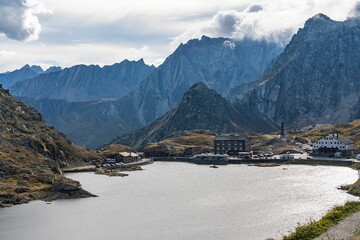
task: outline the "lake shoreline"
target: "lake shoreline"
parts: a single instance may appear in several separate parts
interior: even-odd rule
[[[273,161],[271,160],[246,160],[239,163],[231,163],[228,165],[259,165],[267,167],[267,164],[272,167],[275,165],[277,166],[286,165],[295,165],[318,166],[350,167],[349,168],[357,170],[352,162],[348,161],[337,161],[315,160],[300,159],[288,160],[277,160],[277,159]],[[41,192],[34,194],[34,198],[23,197],[19,195],[14,197],[19,201],[14,201],[10,204],[0,204],[0,208],[8,208],[16,205],[29,203],[29,202],[38,200],[43,201],[54,201],[60,199],[71,199],[78,198],[97,197],[97,196],[81,188],[81,184],[80,182],[77,189],[80,194],[73,194],[68,196],[63,194],[56,198],[54,194],[50,199],[48,196],[48,192]],[[165,160],[157,160],[150,158],[145,160],[147,161],[133,162],[124,165],[131,167],[132,166],[140,166],[154,163],[155,162],[181,162],[185,163],[194,164],[187,161],[181,160],[181,158],[168,158]],[[87,165],[85,166],[80,166],[69,168],[65,168],[61,169],[63,173],[71,173],[92,172],[96,172],[96,167],[93,165]],[[344,184],[341,185],[341,190],[342,190],[351,195],[357,196],[359,195],[353,194],[346,189],[346,186],[350,186],[356,183],[346,185]],[[125,175],[119,174],[120,177]],[[202,165],[209,165],[207,164],[199,164]],[[167,160],[169,159],[174,159],[172,160]],[[360,181],[359,177],[358,182]],[[261,164],[265,163],[265,165]]]
[[[147,236],[150,230],[154,234],[163,234],[168,231],[179,231],[178,226],[186,236],[191,229],[203,226],[211,230],[201,231],[202,235],[206,236],[215,231],[211,236],[220,236],[226,228],[227,239],[234,239],[235,233],[239,231],[247,239],[263,239],[264,232],[268,236],[275,236],[276,232],[284,233],[296,226],[297,222],[306,222],[308,218],[319,218],[334,206],[355,198],[337,189],[340,184],[353,182],[357,176],[353,170],[341,167],[288,165],[285,172],[282,167],[265,168],[251,167],[244,165],[221,166],[217,169],[212,169],[204,165],[161,162],[144,167],[146,171],[131,173],[127,178],[112,178],[104,176],[97,176],[92,173],[69,173],[64,176],[83,183],[83,188],[101,197],[87,200],[70,200],[56,201],[49,206],[38,201],[28,206],[20,206],[11,210],[4,210],[0,222],[6,223],[8,218],[14,214],[17,218],[16,222],[27,222],[26,215],[33,211],[38,221],[42,218],[42,212],[63,212],[65,218],[76,219],[78,210],[87,216],[84,220],[90,222],[105,221],[111,224],[103,229],[112,228],[112,223],[108,221],[115,217],[124,224],[121,231],[128,236]],[[247,224],[259,224],[263,230],[262,234],[242,227],[245,215]],[[161,231],[153,230],[153,217],[162,221],[155,224],[165,224]],[[134,223],[147,226],[137,235],[136,231],[131,230]],[[54,240],[65,238],[62,232]],[[270,207],[267,200],[270,196],[273,200]],[[56,219],[55,215],[49,218],[49,223]],[[15,239],[9,235],[4,239],[11,240]],[[229,226],[226,219],[230,220],[233,226]],[[28,227],[32,229],[33,224],[29,223]],[[120,207],[115,209],[114,202]],[[212,224],[216,224],[217,228],[212,228]],[[256,203],[256,208],[250,207]],[[165,227],[170,220],[170,225]]]

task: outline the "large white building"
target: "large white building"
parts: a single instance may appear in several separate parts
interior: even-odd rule
[[[350,140],[341,136],[338,134],[330,134],[318,140],[312,144],[313,151],[313,155],[331,156],[335,156],[335,153],[340,152],[341,152],[343,156],[351,156],[353,153],[354,147],[354,143]]]

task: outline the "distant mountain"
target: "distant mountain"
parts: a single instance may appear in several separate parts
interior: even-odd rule
[[[108,142],[118,136],[128,132],[139,128],[143,126],[139,121],[137,117],[136,111],[132,108],[128,98],[123,98],[119,100],[102,100],[87,102],[68,102],[64,100],[46,99],[20,98],[25,102],[41,112],[47,122],[66,135],[70,140],[79,145],[92,148],[96,148],[103,144]]]
[[[69,198],[90,196],[91,194],[81,189],[78,182],[65,178],[62,174],[61,168],[66,167],[84,165],[86,161],[102,158],[99,154],[74,145],[61,133],[57,131],[46,123],[41,115],[35,110],[12,96],[5,90],[0,87],[0,194],[0,207],[24,203],[34,200],[41,199],[53,200],[59,198]]]
[[[322,14],[318,14],[307,21],[302,29],[297,32],[273,66],[264,76],[259,84],[246,94],[238,110],[246,112],[252,112],[252,115],[277,124],[284,122],[287,128],[298,128],[316,123],[330,123],[334,124],[347,122],[360,116],[359,108],[360,104],[360,21],[355,19],[349,19],[343,22],[334,21]]]
[[[52,99],[65,100],[71,102],[82,102],[103,99],[119,99],[127,94],[132,90],[153,71],[156,67],[146,65],[142,59],[138,61],[132,61],[124,60],[123,62],[108,66],[101,67],[93,65],[89,66],[79,65],[59,71],[59,69],[49,69],[47,74],[42,74],[27,81],[19,82],[10,88],[12,94],[19,97],[28,97],[38,99]]]
[[[252,81],[254,82],[250,82],[242,83],[230,89],[228,94],[226,97],[229,101],[233,102],[237,102],[242,100],[249,91],[256,86],[258,82],[256,81]]]
[[[258,80],[273,61],[282,51],[282,47],[275,44],[264,41],[260,41],[246,40],[238,41],[225,38],[211,38],[203,36],[200,41],[199,39],[190,40],[187,44],[182,44],[177,48],[175,52],[168,57],[163,64],[150,74],[148,78],[139,85],[130,95],[135,109],[137,110],[139,118],[143,124],[147,124],[153,121],[175,106],[181,99],[183,95],[194,83],[203,82],[210,88],[215,90],[224,96],[228,95],[230,89],[243,83],[252,82]]]
[[[244,132],[244,127],[246,127],[246,120],[228,101],[215,91],[210,89],[203,83],[197,83],[190,88],[184,95],[180,103],[173,109],[146,127],[124,135],[116,139],[112,143],[122,144],[134,147],[139,149],[152,142],[157,142],[173,132],[189,130],[201,129],[219,133],[227,133]]]
[[[3,88],[7,89],[14,85],[16,83],[23,80],[30,79],[42,73],[43,73],[43,71],[41,67],[33,65],[33,66],[26,65],[19,69],[11,72],[1,73],[0,76],[0,84],[2,84]]]
[[[62,70],[62,68],[58,66],[51,66],[53,67],[49,67],[44,73],[48,73],[60,71]]]
[[[125,61],[121,63],[101,68],[97,66],[77,66],[52,73],[43,74],[30,80],[19,83],[12,87],[10,91],[41,112],[47,121],[59,130],[65,133],[71,140],[80,145],[93,148],[105,143],[118,136],[144,126],[153,121],[175,106],[181,99],[182,95],[196,82],[204,82],[209,86],[220,90],[225,96],[231,87],[237,86],[243,82],[252,82],[258,79],[267,67],[282,50],[280,46],[262,41],[254,41],[248,40],[238,41],[222,38],[212,39],[204,36],[201,40],[192,40],[178,48],[158,69],[145,65],[144,61],[133,62]]]

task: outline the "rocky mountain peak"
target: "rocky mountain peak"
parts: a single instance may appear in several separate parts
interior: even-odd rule
[[[50,73],[60,71],[63,69],[59,66],[51,66],[53,67],[49,67],[44,73]]]
[[[221,133],[226,132],[239,132],[243,131],[241,120],[242,118],[241,114],[224,98],[214,90],[209,89],[204,83],[200,82],[191,86],[189,90],[185,92],[180,103],[174,108],[159,118],[149,125],[143,128],[124,135],[116,139],[113,143],[118,143],[140,148],[144,147],[147,143],[160,141],[167,135],[177,131],[200,129],[213,131]]]
[[[180,102],[185,92],[194,84],[198,82],[204,82],[209,88],[214,90],[223,96],[227,96],[231,88],[239,85],[244,82],[250,82],[258,80],[275,58],[280,54],[283,49],[281,46],[263,41],[253,41],[246,39],[237,41],[232,39],[224,38],[211,38],[204,36],[200,39],[195,39],[189,40],[186,44],[182,44],[145,80],[130,94],[134,104],[134,108],[137,109],[140,121],[145,125],[153,121],[168,111]]]
[[[25,97],[39,99],[52,99],[65,100],[71,102],[83,102],[102,99],[106,98],[111,99],[119,99],[126,95],[132,90],[155,69],[147,65],[142,61],[133,61],[126,60],[109,66],[100,67],[97,65],[78,65],[68,68],[62,70],[54,68],[51,74],[41,74],[27,81],[18,82],[11,87],[10,91],[17,97]]]
[[[27,64],[25,65],[20,69],[26,69],[31,67],[29,66],[31,65]]]
[[[316,22],[332,22],[333,20],[331,18],[324,14],[320,13],[319,13],[315,15],[306,21],[305,24],[306,25],[312,24]]]
[[[322,14],[315,16],[307,21],[305,25],[292,39],[274,65],[264,76],[259,84],[247,94],[244,100],[252,110],[258,111],[257,115],[261,116],[268,121],[272,121],[278,125],[283,122],[290,128],[297,128],[317,123],[330,123],[334,124],[346,122],[354,118],[354,109],[359,100],[360,83],[358,79],[360,72],[358,55],[360,51],[360,25],[346,21],[342,22],[334,21]]]
[[[41,67],[37,65],[33,65],[31,66],[28,64],[25,65],[21,68],[19,69],[22,70],[30,69],[38,74],[40,74],[44,72],[44,71]]]
[[[214,94],[219,95],[219,94],[215,92],[215,91],[208,88],[205,83],[201,82],[198,82],[191,86],[189,90],[186,92],[185,93],[182,99],[182,101],[186,101],[189,97],[196,96],[202,96],[210,94]]]
[[[32,65],[30,68],[30,69],[39,74],[43,73],[44,71],[40,66],[36,65]]]

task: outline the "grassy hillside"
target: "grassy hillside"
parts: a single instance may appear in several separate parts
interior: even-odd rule
[[[163,157],[170,156],[182,156],[186,155],[185,151],[186,149],[191,150],[191,155],[199,153],[209,152],[213,152],[213,141],[215,137],[214,133],[207,131],[195,130],[193,131],[175,132],[160,142],[148,144],[143,150],[146,156],[153,156],[157,157],[159,156]]]
[[[160,142],[148,144],[143,150],[147,156],[181,156],[188,155],[185,153],[190,153],[190,155],[201,153],[213,152],[213,144],[216,134],[210,131],[198,130],[188,131],[177,132],[172,134],[161,141]],[[251,143],[252,150],[256,153],[271,153],[279,154],[285,151],[292,150],[301,151],[294,138],[290,137],[284,138],[280,138],[276,135],[266,134],[268,135],[249,135],[249,139]]]
[[[355,145],[356,150],[359,151],[360,149],[360,120],[356,120],[354,121],[346,124],[332,125],[328,124],[324,125],[317,125],[304,132],[300,133],[294,134],[294,136],[303,137],[307,138],[313,142],[321,138],[326,135],[333,133],[338,133],[343,136],[353,141]]]
[[[57,131],[46,123],[41,115],[35,110],[13,97],[6,91],[0,88],[0,207],[14,204],[18,204],[38,199],[46,199],[50,200],[60,198],[79,197],[90,196],[91,194],[81,189],[78,182],[65,178],[62,174],[61,168],[67,167],[84,165],[89,160],[101,158],[101,156],[95,152],[74,145],[61,133]]]

